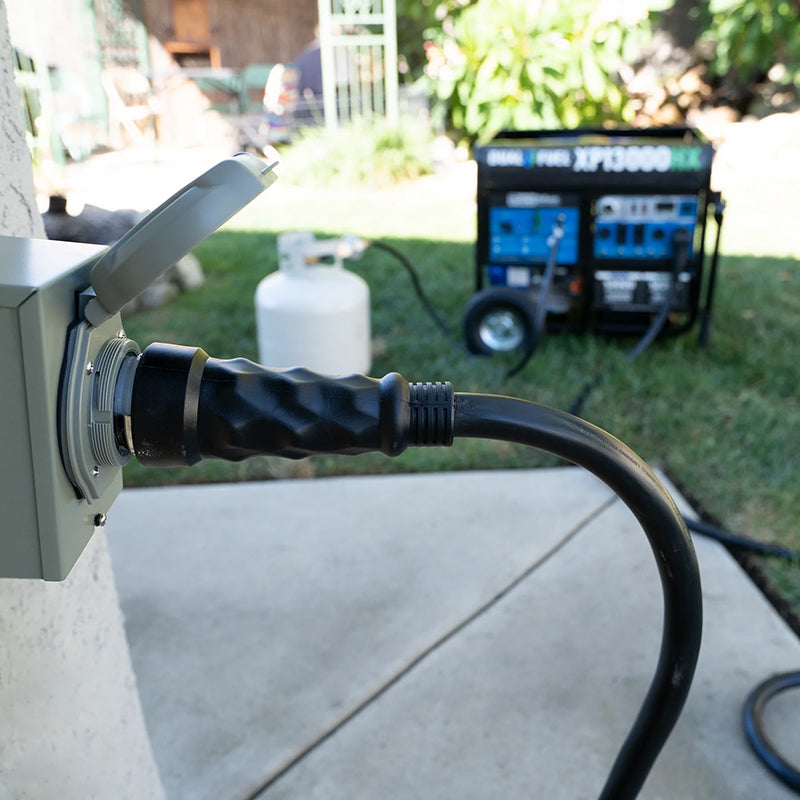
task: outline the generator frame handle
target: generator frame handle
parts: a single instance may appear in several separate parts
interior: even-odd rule
[[[712,191],[707,202],[713,203],[716,228],[714,248],[712,255],[706,292],[706,300],[701,322],[698,340],[701,347],[707,347],[713,308],[713,300],[717,276],[722,228],[724,218],[725,204],[720,191]]]

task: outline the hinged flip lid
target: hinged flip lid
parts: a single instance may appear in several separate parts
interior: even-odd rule
[[[276,180],[273,170],[277,163],[277,154],[265,161],[251,155],[243,153],[222,161],[183,188],[147,216],[101,256],[91,269],[90,280],[96,295],[86,306],[85,317],[93,325],[99,325],[133,299],[176,262]]]

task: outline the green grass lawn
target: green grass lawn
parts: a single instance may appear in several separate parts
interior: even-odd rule
[[[436,328],[415,297],[408,275],[390,255],[374,248],[348,266],[367,280],[371,290],[375,377],[396,370],[410,380],[451,380],[456,390],[509,394],[566,410],[588,377],[600,370],[606,375],[583,408],[582,416],[622,439],[654,466],[664,469],[690,499],[726,528],[764,540],[800,548],[800,493],[797,488],[800,436],[798,334],[800,327],[800,248],[793,215],[785,211],[777,220],[767,200],[759,207],[749,195],[739,203],[731,198],[709,348],[699,348],[696,330],[677,338],[657,342],[630,366],[624,356],[632,341],[595,336],[549,335],[525,369],[511,379],[505,373],[514,360],[469,358]],[[453,180],[424,179],[378,191],[358,187],[313,189],[276,185],[196,250],[208,278],[204,287],[159,309],[126,318],[127,333],[143,347],[155,340],[202,346],[211,356],[257,358],[253,296],[259,280],[277,267],[276,233],[289,229],[310,229],[322,234],[352,233],[385,240],[404,252],[416,267],[429,297],[458,335],[463,309],[473,292],[474,178],[467,167]],[[382,456],[320,457],[294,463],[264,458],[236,464],[205,462],[192,468],[151,470],[131,462],[124,471],[127,486],[406,471],[533,467],[557,463],[551,457],[517,446],[477,441],[458,441],[453,448],[411,451],[394,460]],[[800,606],[799,566],[765,560],[762,565],[770,582],[798,610]]]

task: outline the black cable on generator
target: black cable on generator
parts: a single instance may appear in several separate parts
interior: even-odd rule
[[[688,232],[682,229],[677,229],[673,237],[676,251],[667,292],[657,312],[651,321],[648,327],[634,346],[626,353],[626,359],[630,364],[643,353],[655,340],[661,332],[668,318],[676,292],[680,273],[685,269],[688,259],[689,236]],[[585,384],[569,408],[570,414],[578,415],[589,396],[605,377],[607,373],[598,373]]]
[[[535,352],[544,336],[548,309],[549,295],[555,273],[556,260],[559,246],[565,232],[565,215],[559,213],[551,233],[547,240],[548,256],[542,276],[540,288],[538,294],[533,328],[529,342],[525,352],[517,364],[507,371],[506,378],[512,377],[519,373],[526,365]]]
[[[715,284],[718,271],[721,237],[725,208],[725,203],[720,192],[712,192],[716,227],[715,242],[709,274],[709,278],[706,293],[706,303],[701,321],[699,337],[699,343],[701,347],[707,347],[709,338],[709,332],[712,315]]]
[[[633,361],[653,343],[663,329],[669,315],[675,297],[680,274],[686,267],[688,261],[689,233],[681,228],[674,232],[673,240],[676,248],[676,253],[667,293],[656,315],[648,328],[637,343],[626,355],[629,362]]]
[[[257,454],[299,458],[315,454],[354,454],[378,451],[394,457],[410,446],[450,446],[455,438],[493,439],[527,445],[559,456],[592,472],[607,484],[634,513],[648,538],[658,568],[664,603],[662,637],[656,670],[640,710],[620,750],[599,800],[634,800],[680,714],[691,685],[699,653],[702,624],[702,601],[699,571],[691,539],[674,502],[648,466],[620,441],[592,425],[565,413],[522,400],[490,395],[454,393],[449,383],[409,383],[395,372],[378,379],[357,375],[335,378],[300,369],[271,370],[243,359],[215,360],[199,349],[155,343],[138,356],[129,396],[115,395],[115,415],[128,415],[115,430],[126,433],[117,446],[131,450],[144,465],[191,464],[208,457],[239,461]]]

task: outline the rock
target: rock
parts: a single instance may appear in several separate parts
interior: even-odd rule
[[[146,216],[145,212],[128,209],[113,211],[89,205],[85,206],[79,215],[70,215],[67,210],[67,200],[62,196],[54,195],[50,197],[48,210],[42,216],[48,238],[56,240],[110,245],[117,241]],[[181,292],[193,290],[204,284],[204,276],[201,264],[193,254],[187,254],[174,265],[168,268],[163,275],[125,307],[125,312],[132,313],[139,310],[156,308],[169,301]]]
[[[48,210],[42,214],[46,232],[49,239],[97,244],[113,244],[144,217],[145,213],[129,209],[110,211],[96,206],[86,205],[78,216],[67,213],[67,199],[59,194],[50,197]]]
[[[189,253],[182,258],[168,271],[170,279],[179,287],[181,291],[190,291],[200,287],[204,282],[205,278],[200,262],[193,254]]]
[[[678,79],[678,87],[682,93],[687,94],[698,95],[702,97],[709,97],[711,94],[711,89],[707,81],[707,70],[702,65],[698,65],[689,70]]]
[[[165,276],[163,276],[154,282],[123,308],[122,314],[130,314],[145,310],[157,308],[165,304],[179,294],[179,288]]]
[[[672,102],[667,102],[652,114],[652,122],[654,125],[673,126],[677,126],[682,124],[684,120],[684,116],[679,108]]]
[[[712,142],[718,142],[723,140],[731,124],[737,122],[739,118],[738,112],[731,107],[719,106],[719,107],[699,109],[690,109],[687,115],[687,123],[701,132]]]

